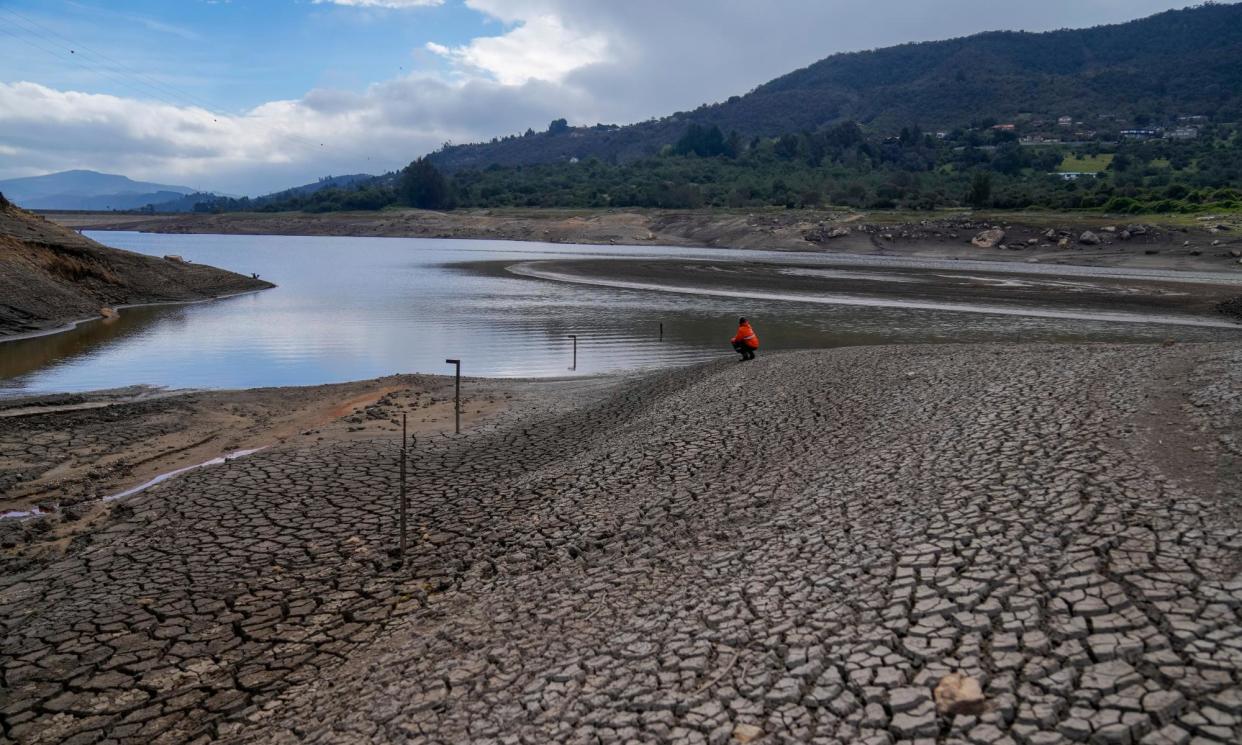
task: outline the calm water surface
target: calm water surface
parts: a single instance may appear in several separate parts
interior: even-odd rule
[[[574,256],[643,256],[812,262],[821,258],[762,252],[728,252],[658,247],[582,246],[496,241],[326,237],[176,235],[106,232],[90,236],[106,244],[154,255],[172,254],[244,273],[256,272],[280,286],[273,290],[198,304],[126,309],[113,323],[93,321],[66,333],[0,344],[0,394],[77,391],[141,384],[171,387],[229,388],[338,382],[406,372],[447,373],[446,357],[462,358],[464,375],[521,377],[579,375],[691,363],[730,354],[727,343],[739,315],[752,316],[767,350],[886,343],[1016,340],[1136,341],[1240,338],[1234,330],[973,314],[929,310],[822,305],[775,300],[745,300],[571,284],[511,275],[495,267],[485,271],[465,264],[482,261],[513,262]],[[571,333],[579,337],[577,370],[571,370]]]

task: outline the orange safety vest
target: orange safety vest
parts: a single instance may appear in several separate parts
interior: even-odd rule
[[[741,343],[754,350],[759,348],[759,341],[757,336],[749,324],[740,325],[737,333],[730,343],[734,344]]]

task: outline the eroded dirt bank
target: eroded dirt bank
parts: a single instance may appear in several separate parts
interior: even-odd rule
[[[1134,742],[1237,741],[1242,734],[1242,509],[1242,349],[1237,346],[980,345],[858,348],[764,356],[752,364],[726,361],[629,380],[549,384],[463,435],[420,440],[410,478],[415,544],[403,564],[394,561],[397,442],[389,437],[285,444],[219,468],[196,471],[135,497],[57,558],[2,578],[3,738],[24,743],[96,741],[139,742],[888,742],[923,738],[978,742]],[[975,713],[939,713],[930,692],[942,676],[957,669],[979,680],[986,705]]]
[[[111,317],[118,306],[153,303],[195,301],[270,288],[273,284],[213,267],[186,262],[177,257],[158,258],[104,246],[65,227],[9,204],[0,194],[0,340],[7,336],[53,330],[76,321]]]
[[[128,215],[112,213],[51,213],[50,219],[73,228],[179,233],[375,236],[545,241],[562,243],[689,246],[939,257],[958,257],[1011,261],[1031,260],[1093,265],[1242,271],[1242,220],[1237,216],[1212,216],[1163,225],[1135,222],[1122,216],[1039,213],[974,214],[967,212],[910,213],[854,212],[839,210],[572,210],[538,209],[432,211],[392,209],[372,212],[307,213],[246,213],[175,215]],[[996,228],[1002,235],[989,249],[973,245],[973,239]]]

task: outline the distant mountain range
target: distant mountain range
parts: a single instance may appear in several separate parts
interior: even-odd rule
[[[192,212],[199,203],[211,203],[227,195],[201,191],[188,187],[136,181],[122,175],[101,173],[88,170],[72,170],[33,177],[0,180],[0,193],[12,202],[26,209],[41,210],[119,211],[140,210],[150,207],[157,213]],[[325,177],[313,182],[255,198],[251,203],[255,206],[299,196],[305,196],[327,188],[342,188],[373,181],[376,177],[368,173]]]
[[[983,121],[1052,120],[1066,115],[1080,121],[1108,117],[1129,123],[1145,117],[1164,118],[1185,114],[1230,121],[1242,120],[1242,4],[1208,4],[1117,25],[1042,33],[992,32],[944,41],[910,44],[873,51],[834,55],[720,103],[629,126],[568,127],[556,122],[549,130],[485,143],[447,147],[429,157],[438,168],[450,172],[493,165],[512,166],[590,158],[625,161],[652,155],[681,136],[691,122],[737,132],[744,137],[780,135],[854,120],[878,132],[894,134],[906,126],[947,130]]]
[[[0,191],[12,202],[26,209],[67,210],[128,210],[178,199],[197,190],[188,187],[136,181],[121,175],[101,173],[87,170],[72,170],[45,175],[0,181]]]

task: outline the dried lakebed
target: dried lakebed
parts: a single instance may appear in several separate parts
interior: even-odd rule
[[[546,383],[515,396],[507,409],[458,437],[420,438],[409,479],[415,542],[403,566],[393,560],[398,442],[389,436],[333,442],[288,442],[223,466],[190,472],[129,499],[63,555],[2,578],[3,742],[893,742],[1236,742],[1242,734],[1242,468],[1242,347],[1215,345],[1008,345],[872,347],[767,356],[748,364],[719,362],[637,378]],[[938,715],[930,690],[944,675],[957,670],[980,680],[987,708],[975,715]]]

